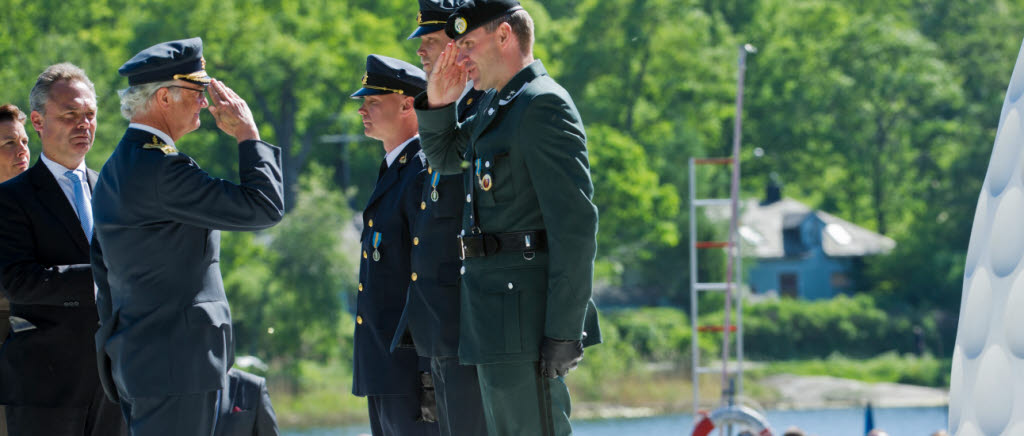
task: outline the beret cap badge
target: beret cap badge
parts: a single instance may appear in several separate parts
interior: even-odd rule
[[[468,24],[464,17],[457,17],[454,22],[454,28],[457,33],[461,35],[467,30]]]

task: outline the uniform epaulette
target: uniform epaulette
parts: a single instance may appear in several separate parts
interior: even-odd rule
[[[167,144],[163,143],[155,134],[152,138],[153,143],[148,143],[143,145],[143,149],[158,149],[164,153],[165,155],[178,152],[178,151],[174,146]]]

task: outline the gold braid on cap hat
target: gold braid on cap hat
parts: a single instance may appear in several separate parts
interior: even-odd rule
[[[365,88],[378,90],[385,91],[398,94],[404,94],[404,90],[398,89],[394,89],[390,88],[371,85],[368,85],[367,82],[368,75],[364,74],[362,81],[363,87]]]

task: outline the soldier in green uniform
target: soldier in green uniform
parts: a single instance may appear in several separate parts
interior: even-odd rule
[[[422,145],[432,168],[443,173],[464,172],[465,199],[461,248],[463,258],[459,353],[461,362],[476,365],[490,435],[571,435],[569,393],[563,378],[582,358],[584,342],[597,342],[596,314],[590,301],[598,219],[594,204],[583,123],[569,94],[548,76],[542,64],[532,58],[533,22],[516,0],[468,0],[446,22],[446,33],[455,41],[449,44],[433,67],[426,92],[416,99]],[[486,90],[474,115],[458,124],[454,104],[469,78],[477,89]],[[593,335],[586,334],[585,324],[593,324]]]

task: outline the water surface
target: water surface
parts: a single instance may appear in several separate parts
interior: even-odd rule
[[[776,436],[791,426],[796,426],[804,430],[806,434],[818,436],[864,436],[864,410],[860,408],[789,411],[768,411],[766,415],[772,426]],[[615,419],[573,422],[575,436],[687,436],[692,429],[693,421],[692,416],[687,415],[670,415],[642,418]],[[890,436],[929,436],[938,429],[945,429],[947,421],[946,407],[929,407],[925,408],[883,408],[874,410],[874,421],[877,427],[887,430]],[[357,436],[369,433],[369,426],[361,425],[326,429],[284,430],[282,436]]]

